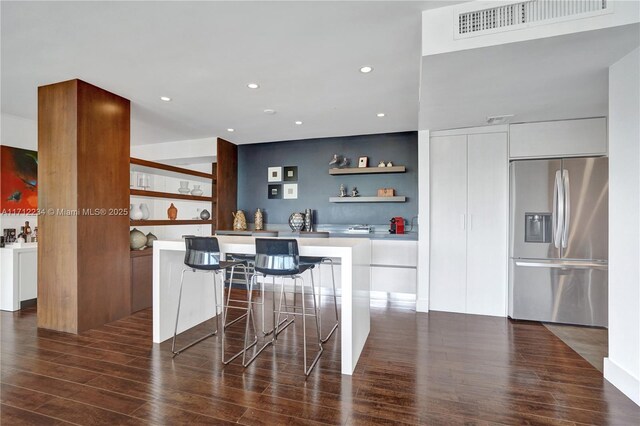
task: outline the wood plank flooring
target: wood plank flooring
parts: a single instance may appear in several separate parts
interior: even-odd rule
[[[281,334],[275,349],[268,349],[246,370],[237,361],[225,367],[220,363],[220,337],[213,337],[172,359],[169,341],[160,345],[151,344],[152,310],[143,310],[129,317],[77,336],[37,329],[35,307],[15,313],[1,312],[1,404],[0,421],[3,425],[40,424],[122,425],[137,424],[177,425],[220,424],[271,425],[326,424],[370,425],[381,424],[510,424],[570,425],[581,424],[640,425],[640,408],[602,378],[601,373],[540,324],[497,318],[435,312],[416,315],[412,303],[379,301],[372,308],[371,334],[353,377],[340,375],[339,334],[332,338],[315,370],[306,381],[302,372],[302,334],[298,323]],[[209,323],[185,332],[181,337],[184,342],[204,332]],[[239,344],[242,330],[234,327],[228,333],[231,346]],[[327,305],[322,321],[328,327],[331,312]],[[311,359],[314,349],[309,345]]]

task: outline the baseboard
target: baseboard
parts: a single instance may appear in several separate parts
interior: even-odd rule
[[[429,312],[429,306],[428,299],[417,299],[416,302],[416,311],[419,312]]]
[[[640,381],[610,359],[607,356],[604,360],[604,378],[612,384],[638,405],[640,405]]]

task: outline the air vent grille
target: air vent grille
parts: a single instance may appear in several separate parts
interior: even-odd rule
[[[491,8],[458,14],[458,34],[462,36],[497,30],[506,30],[518,25],[540,22],[590,13],[603,11],[607,9],[607,0],[529,0]]]

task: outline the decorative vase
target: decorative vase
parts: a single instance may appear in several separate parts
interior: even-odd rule
[[[143,219],[143,213],[139,205],[131,205],[130,215],[130,219],[135,220],[139,220]]]
[[[200,189],[200,185],[195,185],[194,183],[194,188],[195,189],[191,190],[191,195],[197,196],[201,196],[203,193],[204,192]]]
[[[236,213],[232,212],[234,218],[233,225],[233,230],[246,230],[247,228],[246,218],[243,211],[239,209]]]
[[[147,238],[144,233],[143,233],[135,228],[130,231],[130,248],[133,250],[139,250],[145,247],[147,242]]]
[[[176,220],[177,216],[178,210],[174,205],[175,204],[171,203],[170,206],[167,211],[168,216],[169,220]]]
[[[254,228],[256,231],[263,230],[264,228],[263,216],[263,212],[258,208],[255,213],[254,218]]]
[[[156,242],[157,238],[154,234],[153,234],[151,232],[146,235],[146,247],[152,247],[155,240]]]
[[[304,230],[308,232],[312,232],[312,223],[313,225],[312,211],[311,209],[307,209],[305,210],[304,219]]]
[[[192,191],[189,188],[189,182],[187,181],[180,181],[180,187],[178,190],[179,193],[184,194],[188,194]]]
[[[208,220],[211,216],[208,210],[204,209],[200,214],[200,218],[203,220]]]
[[[148,207],[145,203],[141,203],[140,205],[140,209],[142,213],[142,217],[141,219],[145,220],[149,219],[150,215],[150,212]]]
[[[291,229],[295,232],[297,232],[301,231],[304,227],[305,223],[305,219],[304,214],[299,212],[295,212],[290,215],[289,220],[289,225]]]

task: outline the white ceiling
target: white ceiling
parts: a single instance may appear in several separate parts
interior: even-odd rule
[[[608,116],[608,67],[640,44],[640,25],[625,26],[457,52],[424,57],[421,82],[420,129],[430,129],[434,130],[487,125],[486,120],[487,116],[515,114],[511,122],[523,122],[585,117]]]
[[[142,144],[220,136],[238,143],[416,130],[418,126],[421,10],[451,4],[443,1],[321,2],[1,2],[1,112],[34,119],[37,114],[37,86],[78,78],[132,100],[132,144]],[[372,65],[375,71],[366,75],[358,72],[362,65]],[[260,83],[260,90],[250,90],[245,87],[250,82]],[[270,116],[263,113],[266,108],[277,109],[277,114]],[[158,99],[167,95],[174,100],[166,104]],[[387,114],[381,119],[375,116],[379,111]],[[303,120],[303,126],[294,125],[295,120]],[[234,133],[226,133],[229,127],[237,129]]]

